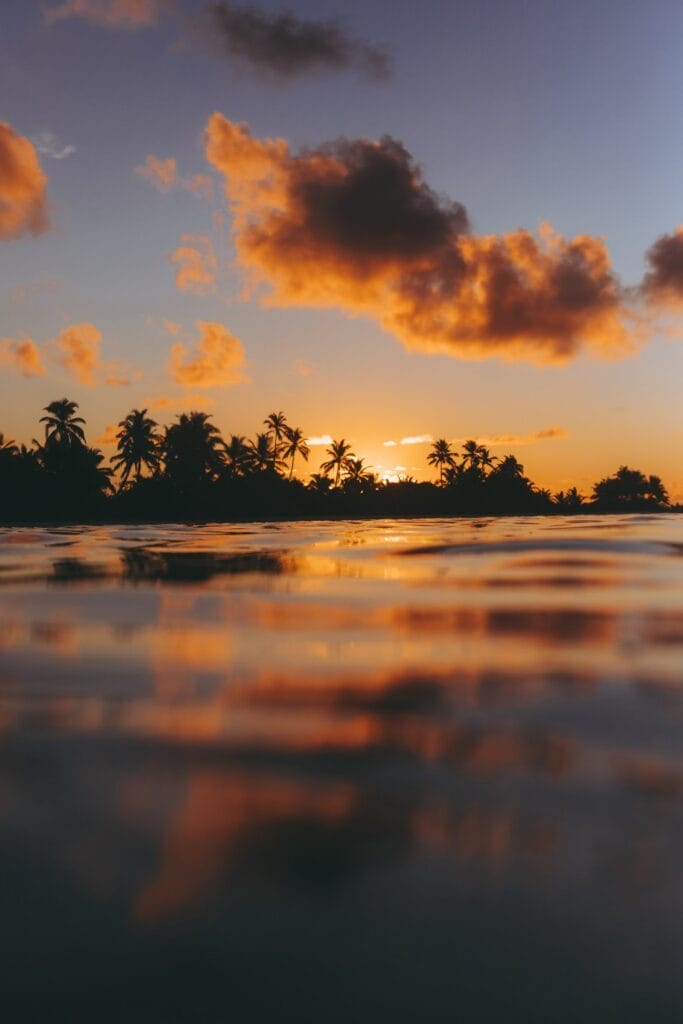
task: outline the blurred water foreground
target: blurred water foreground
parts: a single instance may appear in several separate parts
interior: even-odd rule
[[[4,1020],[15,1021],[240,1022],[269,1021],[681,1021],[683,1012],[683,516],[646,516],[0,530],[0,873]]]

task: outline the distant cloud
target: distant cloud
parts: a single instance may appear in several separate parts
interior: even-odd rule
[[[323,434],[325,435],[313,436],[306,438],[306,444],[310,447],[328,446],[332,444],[332,436],[328,434]]]
[[[7,367],[11,369],[25,377],[44,377],[46,369],[39,346],[31,339],[27,338],[20,339],[0,339],[0,369]]]
[[[511,445],[515,446],[526,445],[546,440],[557,440],[567,438],[569,435],[567,430],[559,426],[552,426],[527,434],[515,434],[485,435],[475,438],[478,444],[491,447],[501,445]],[[471,437],[461,437],[453,440],[451,444],[461,444]]]
[[[168,320],[164,319],[162,322],[163,329],[172,336],[176,336],[180,334],[182,330],[182,325],[178,323]]]
[[[419,435],[403,437],[399,442],[392,440],[384,442],[382,446],[389,447],[394,447],[398,445],[416,445],[429,443],[433,443],[433,438],[431,434],[423,434]]]
[[[267,304],[340,308],[348,313],[370,315],[411,349],[477,359],[492,357],[546,363],[562,363],[585,351],[610,357],[633,349],[634,340],[622,290],[612,271],[604,241],[584,234],[568,240],[544,224],[537,234],[521,229],[502,236],[472,236],[465,207],[435,194],[423,181],[420,169],[401,143],[391,138],[343,140],[293,155],[284,139],[254,140],[247,128],[214,113],[206,128],[206,152],[209,162],[224,176],[227,196],[233,211],[233,229],[238,261],[253,280],[270,286]]]
[[[127,30],[131,31],[155,26],[163,14],[172,12],[176,7],[174,0],[67,0],[57,6],[43,8],[44,21],[49,25],[71,18],[81,18],[93,26],[115,30]]]
[[[97,373],[101,369],[100,350],[101,333],[92,323],[72,324],[61,332],[55,343],[55,347],[58,353],[57,360],[63,367],[73,374],[80,384],[88,387],[94,386],[97,381]]]
[[[160,191],[167,192],[178,183],[177,164],[175,158],[159,159],[151,154],[146,157],[144,164],[135,167],[134,171]]]
[[[78,324],[72,324],[62,330],[55,341],[47,343],[44,348],[50,359],[72,374],[82,386],[91,387],[102,384],[115,387],[126,386],[131,383],[131,373],[117,360],[102,360],[101,349],[102,332],[91,323],[85,322]],[[134,371],[132,376],[139,379],[140,371]]]
[[[117,435],[119,428],[114,425],[107,425],[101,435],[98,436],[95,440],[95,445],[105,447],[116,446],[117,442]]]
[[[180,183],[182,187],[198,198],[202,199],[208,202],[212,202],[213,198],[214,182],[212,178],[207,175],[197,173],[187,178],[181,179]]]
[[[312,72],[354,70],[374,79],[384,79],[390,75],[391,66],[389,57],[383,49],[350,35],[335,21],[304,19],[289,11],[266,12],[250,5],[243,7],[224,1],[207,7],[200,21],[200,27],[215,53],[220,51],[238,62],[283,78],[291,78]]]
[[[202,321],[196,321],[199,334],[199,339],[190,353],[182,343],[174,344],[171,351],[170,374],[176,382],[189,387],[230,387],[243,382],[245,378],[246,357],[241,341],[232,335],[222,324]]]
[[[176,267],[175,284],[178,289],[200,295],[206,295],[216,290],[217,261],[212,240],[208,234],[182,235],[183,244],[169,254],[169,261]]]
[[[403,437],[400,442],[401,445],[416,445],[428,443],[433,443],[433,437],[429,434],[422,434],[411,436]]]
[[[672,233],[660,236],[646,253],[646,259],[650,269],[644,276],[641,286],[641,293],[650,301],[679,306],[683,301],[683,224]]]
[[[146,180],[158,190],[165,193],[175,188],[184,188],[197,198],[210,202],[213,200],[214,181],[209,175],[197,173],[185,178],[179,174],[176,158],[172,157],[161,159],[149,153],[145,159],[144,163],[135,167],[134,172]]]
[[[31,141],[39,153],[50,157],[59,160],[65,159],[77,151],[76,146],[71,144],[61,144],[57,139],[54,134],[47,132],[44,132],[31,136]]]
[[[30,140],[20,135],[7,123],[0,123],[0,240],[12,240],[27,234],[38,235],[50,229],[46,191],[48,179],[41,167],[35,147]]]
[[[194,393],[190,393],[177,396],[161,396],[144,398],[144,406],[151,411],[163,411],[171,409],[185,409],[190,410],[197,406],[210,407],[216,405],[216,400],[206,395]]]
[[[307,361],[303,359],[296,359],[291,367],[291,371],[294,375],[306,378],[315,374],[315,368]]]

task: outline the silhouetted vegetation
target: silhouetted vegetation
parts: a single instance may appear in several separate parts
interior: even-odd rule
[[[426,460],[439,474],[436,483],[406,479],[382,481],[344,439],[331,441],[318,471],[310,474],[307,484],[295,476],[295,461],[309,461],[310,450],[302,428],[289,426],[283,412],[269,414],[254,441],[234,433],[226,443],[208,414],[195,411],[184,413],[163,429],[142,410],[134,409],[118,424],[116,451],[108,468],[102,451],[87,444],[84,419],[77,415],[78,404],[65,398],[50,403],[43,412],[44,439],[25,448],[0,434],[0,522],[92,521],[183,521],[385,517],[652,511],[672,508],[661,478],[622,466],[614,475],[596,482],[589,500],[574,488],[554,494],[534,485],[515,456],[496,457],[475,440],[465,441],[459,454],[445,438],[433,442]]]

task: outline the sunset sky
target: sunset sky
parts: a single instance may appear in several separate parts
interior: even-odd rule
[[[683,501],[683,229],[680,235],[683,149],[679,109],[683,86],[683,5],[673,0],[426,0],[423,5],[396,0],[298,0],[208,5],[201,0],[3,0],[0,21],[0,432],[21,442],[37,437],[42,406],[65,395],[79,403],[91,441],[111,455],[112,428],[133,407],[147,407],[162,424],[189,408],[209,411],[224,434],[254,435],[270,412],[281,410],[311,438],[344,437],[379,472],[434,477],[426,462],[430,438],[480,439],[498,454],[513,452],[540,486],[583,489],[624,463],[662,476],[674,497]],[[325,449],[314,447],[308,469],[316,470]]]

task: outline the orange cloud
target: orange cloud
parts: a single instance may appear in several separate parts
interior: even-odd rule
[[[205,234],[192,235],[187,234],[182,236],[183,244],[169,254],[169,259],[172,264],[177,267],[175,278],[176,287],[182,291],[188,291],[198,295],[205,295],[215,290],[216,285],[217,261],[212,241],[209,235]]]
[[[291,367],[291,372],[297,376],[304,377],[308,377],[315,374],[315,368],[307,361],[303,359],[296,359]]]
[[[100,383],[103,375],[103,383],[109,386],[126,386],[130,384],[130,377],[118,360],[102,361],[100,352],[101,332],[91,323],[71,324],[61,332],[56,340],[49,347],[52,357],[58,364],[71,373],[82,385],[90,387]],[[139,378],[137,370],[134,375]]]
[[[568,240],[544,225],[537,234],[521,229],[502,236],[473,236],[464,206],[437,196],[422,179],[420,169],[399,141],[344,140],[293,155],[284,139],[254,140],[246,126],[235,124],[217,113],[210,118],[205,134],[206,158],[222,174],[233,213],[233,229],[238,260],[254,282],[270,286],[269,304],[339,307],[350,314],[368,314],[409,348],[469,358],[499,357],[545,363],[562,363],[584,350],[605,355],[622,353],[632,345],[622,296],[602,240],[584,234]]]
[[[182,179],[181,183],[183,187],[198,198],[211,202],[213,198],[213,180],[207,175],[199,174],[195,174],[185,179]]]
[[[0,368],[9,367],[26,377],[41,377],[45,375],[46,370],[39,347],[34,341],[28,338],[18,340],[10,339],[0,339]]]
[[[48,179],[41,167],[35,147],[29,140],[16,133],[8,123],[0,123],[0,240],[15,239],[26,234],[37,235],[48,230],[50,226],[47,211],[46,187]]]
[[[63,367],[73,374],[80,383],[86,386],[93,386],[96,382],[97,371],[101,368],[100,357],[100,349],[101,333],[93,324],[87,323],[71,325],[61,332],[56,342],[55,346],[59,353],[57,360]]]
[[[477,443],[487,446],[506,445],[525,445],[547,440],[563,439],[569,436],[567,430],[560,426],[552,426],[527,434],[519,434],[485,435],[476,438]],[[460,444],[470,438],[462,437],[453,440],[452,444]]]
[[[107,425],[101,435],[95,439],[95,444],[98,446],[115,446],[117,443],[117,436],[119,428],[114,425]]]
[[[199,339],[192,352],[188,353],[184,345],[178,343],[172,346],[169,372],[175,381],[188,387],[229,387],[243,382],[246,362],[243,344],[221,324],[202,321],[197,321],[196,325],[199,331]]]
[[[118,30],[134,30],[142,28],[152,27],[157,24],[161,15],[173,9],[172,0],[67,0],[56,7],[45,8],[43,12],[46,23],[51,24],[70,18],[81,18],[93,26]]]
[[[160,191],[167,192],[178,183],[177,163],[174,157],[163,160],[159,159],[150,153],[146,158],[144,164],[135,167],[134,171]]]
[[[144,402],[145,407],[151,410],[160,411],[170,409],[193,409],[197,407],[210,407],[216,405],[216,400],[205,395],[193,393],[189,393],[177,396],[161,396],[146,398]]]

